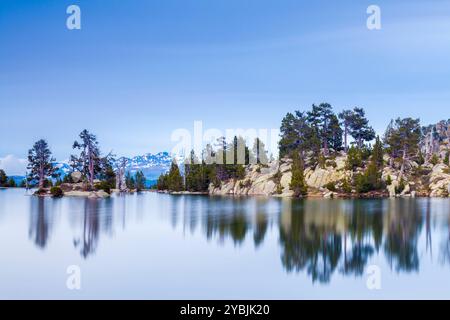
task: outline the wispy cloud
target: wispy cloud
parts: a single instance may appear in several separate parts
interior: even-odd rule
[[[27,160],[26,159],[22,159],[10,154],[2,158],[0,158],[0,169],[3,169],[6,173],[8,175],[25,175],[26,171],[27,164]]]

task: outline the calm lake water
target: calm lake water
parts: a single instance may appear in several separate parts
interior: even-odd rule
[[[24,190],[2,189],[0,195],[0,298],[48,298],[71,299],[90,298],[153,299],[259,299],[366,298],[370,299],[403,298],[450,298],[450,199],[302,200],[251,197],[245,198],[194,196],[175,196],[151,193],[117,196],[104,200],[94,200],[81,198],[43,199],[27,195]],[[72,265],[80,266],[81,274],[81,290],[69,290],[66,285],[67,268]],[[379,275],[381,290],[369,290],[367,284],[374,277],[369,274],[373,271]]]

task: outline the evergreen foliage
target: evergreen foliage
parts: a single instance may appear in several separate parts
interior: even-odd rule
[[[294,191],[294,195],[297,197],[305,196],[306,195],[308,190],[306,182],[304,176],[304,168],[302,160],[299,155],[298,152],[294,152],[293,155],[292,172],[292,176],[290,186],[290,190]]]
[[[29,181],[38,181],[38,188],[43,188],[47,178],[54,176],[55,170],[52,164],[55,160],[52,156],[52,154],[47,143],[43,138],[34,144],[32,148],[28,152],[28,164],[27,168],[31,171],[28,177]]]

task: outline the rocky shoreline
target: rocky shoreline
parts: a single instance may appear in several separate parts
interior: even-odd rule
[[[382,181],[387,184],[385,189],[363,193],[357,193],[353,188],[351,192],[341,192],[343,181],[347,179],[350,180],[363,169],[354,170],[356,171],[346,169],[347,154],[341,153],[331,161],[327,161],[324,167],[317,166],[313,168],[307,167],[304,172],[305,181],[308,186],[308,194],[304,197],[315,198],[376,198],[399,197],[449,197],[450,191],[450,175],[448,166],[442,163],[434,165],[428,163],[420,166],[413,161],[406,163],[407,171],[402,174],[399,168],[387,166],[382,169]],[[279,160],[273,161],[266,165],[246,165],[246,173],[244,178],[240,180],[231,180],[224,182],[219,186],[210,185],[208,195],[235,195],[289,197],[293,197],[293,192],[290,188],[292,160],[286,158]],[[389,164],[390,158],[385,155],[385,162]],[[403,187],[399,190],[401,184]]]
[[[420,165],[412,161],[408,161],[403,172],[399,166],[384,166],[380,176],[385,186],[384,189],[358,194],[354,188],[345,193],[343,185],[345,181],[350,181],[358,174],[362,172],[363,168],[358,168],[354,170],[349,170],[346,165],[348,156],[342,151],[330,160],[327,160],[323,166],[306,167],[304,171],[305,182],[308,187],[308,192],[305,198],[352,198],[357,199],[361,198],[428,197],[449,197],[450,191],[450,176],[449,167],[442,163],[435,164],[427,163]],[[272,161],[265,165],[255,164],[245,166],[245,176],[241,179],[231,179],[222,182],[217,186],[210,184],[207,192],[200,192],[180,191],[176,192],[165,190],[149,190],[155,192],[176,195],[241,196],[294,197],[294,193],[291,189],[290,185],[292,177],[292,159],[284,158]],[[110,197],[110,193],[120,193],[119,189],[101,190],[103,189],[89,190],[85,182],[80,181],[73,183],[63,183],[57,187],[63,192],[60,196],[95,198],[101,199]],[[45,188],[35,194],[39,196],[56,196],[51,192],[51,188]],[[393,163],[386,154],[384,158],[384,163]],[[133,193],[135,190],[127,190],[126,193]]]

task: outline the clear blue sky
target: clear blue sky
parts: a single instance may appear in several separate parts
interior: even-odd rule
[[[0,0],[0,158],[10,155],[23,159],[34,141],[42,137],[48,140],[57,158],[61,160],[68,158],[73,140],[82,129],[86,128],[98,135],[103,150],[129,156],[171,149],[170,133],[177,128],[192,128],[193,120],[202,120],[206,128],[277,128],[286,111],[309,108],[312,103],[329,102],[337,109],[358,106],[365,107],[372,124],[381,133],[390,119],[399,116],[420,117],[424,124],[450,118],[450,1],[353,1],[247,0],[82,0],[76,1]],[[381,6],[382,30],[370,31],[366,28],[366,9],[371,3]],[[71,4],[79,4],[82,14],[82,29],[70,31],[66,27],[66,8]]]

